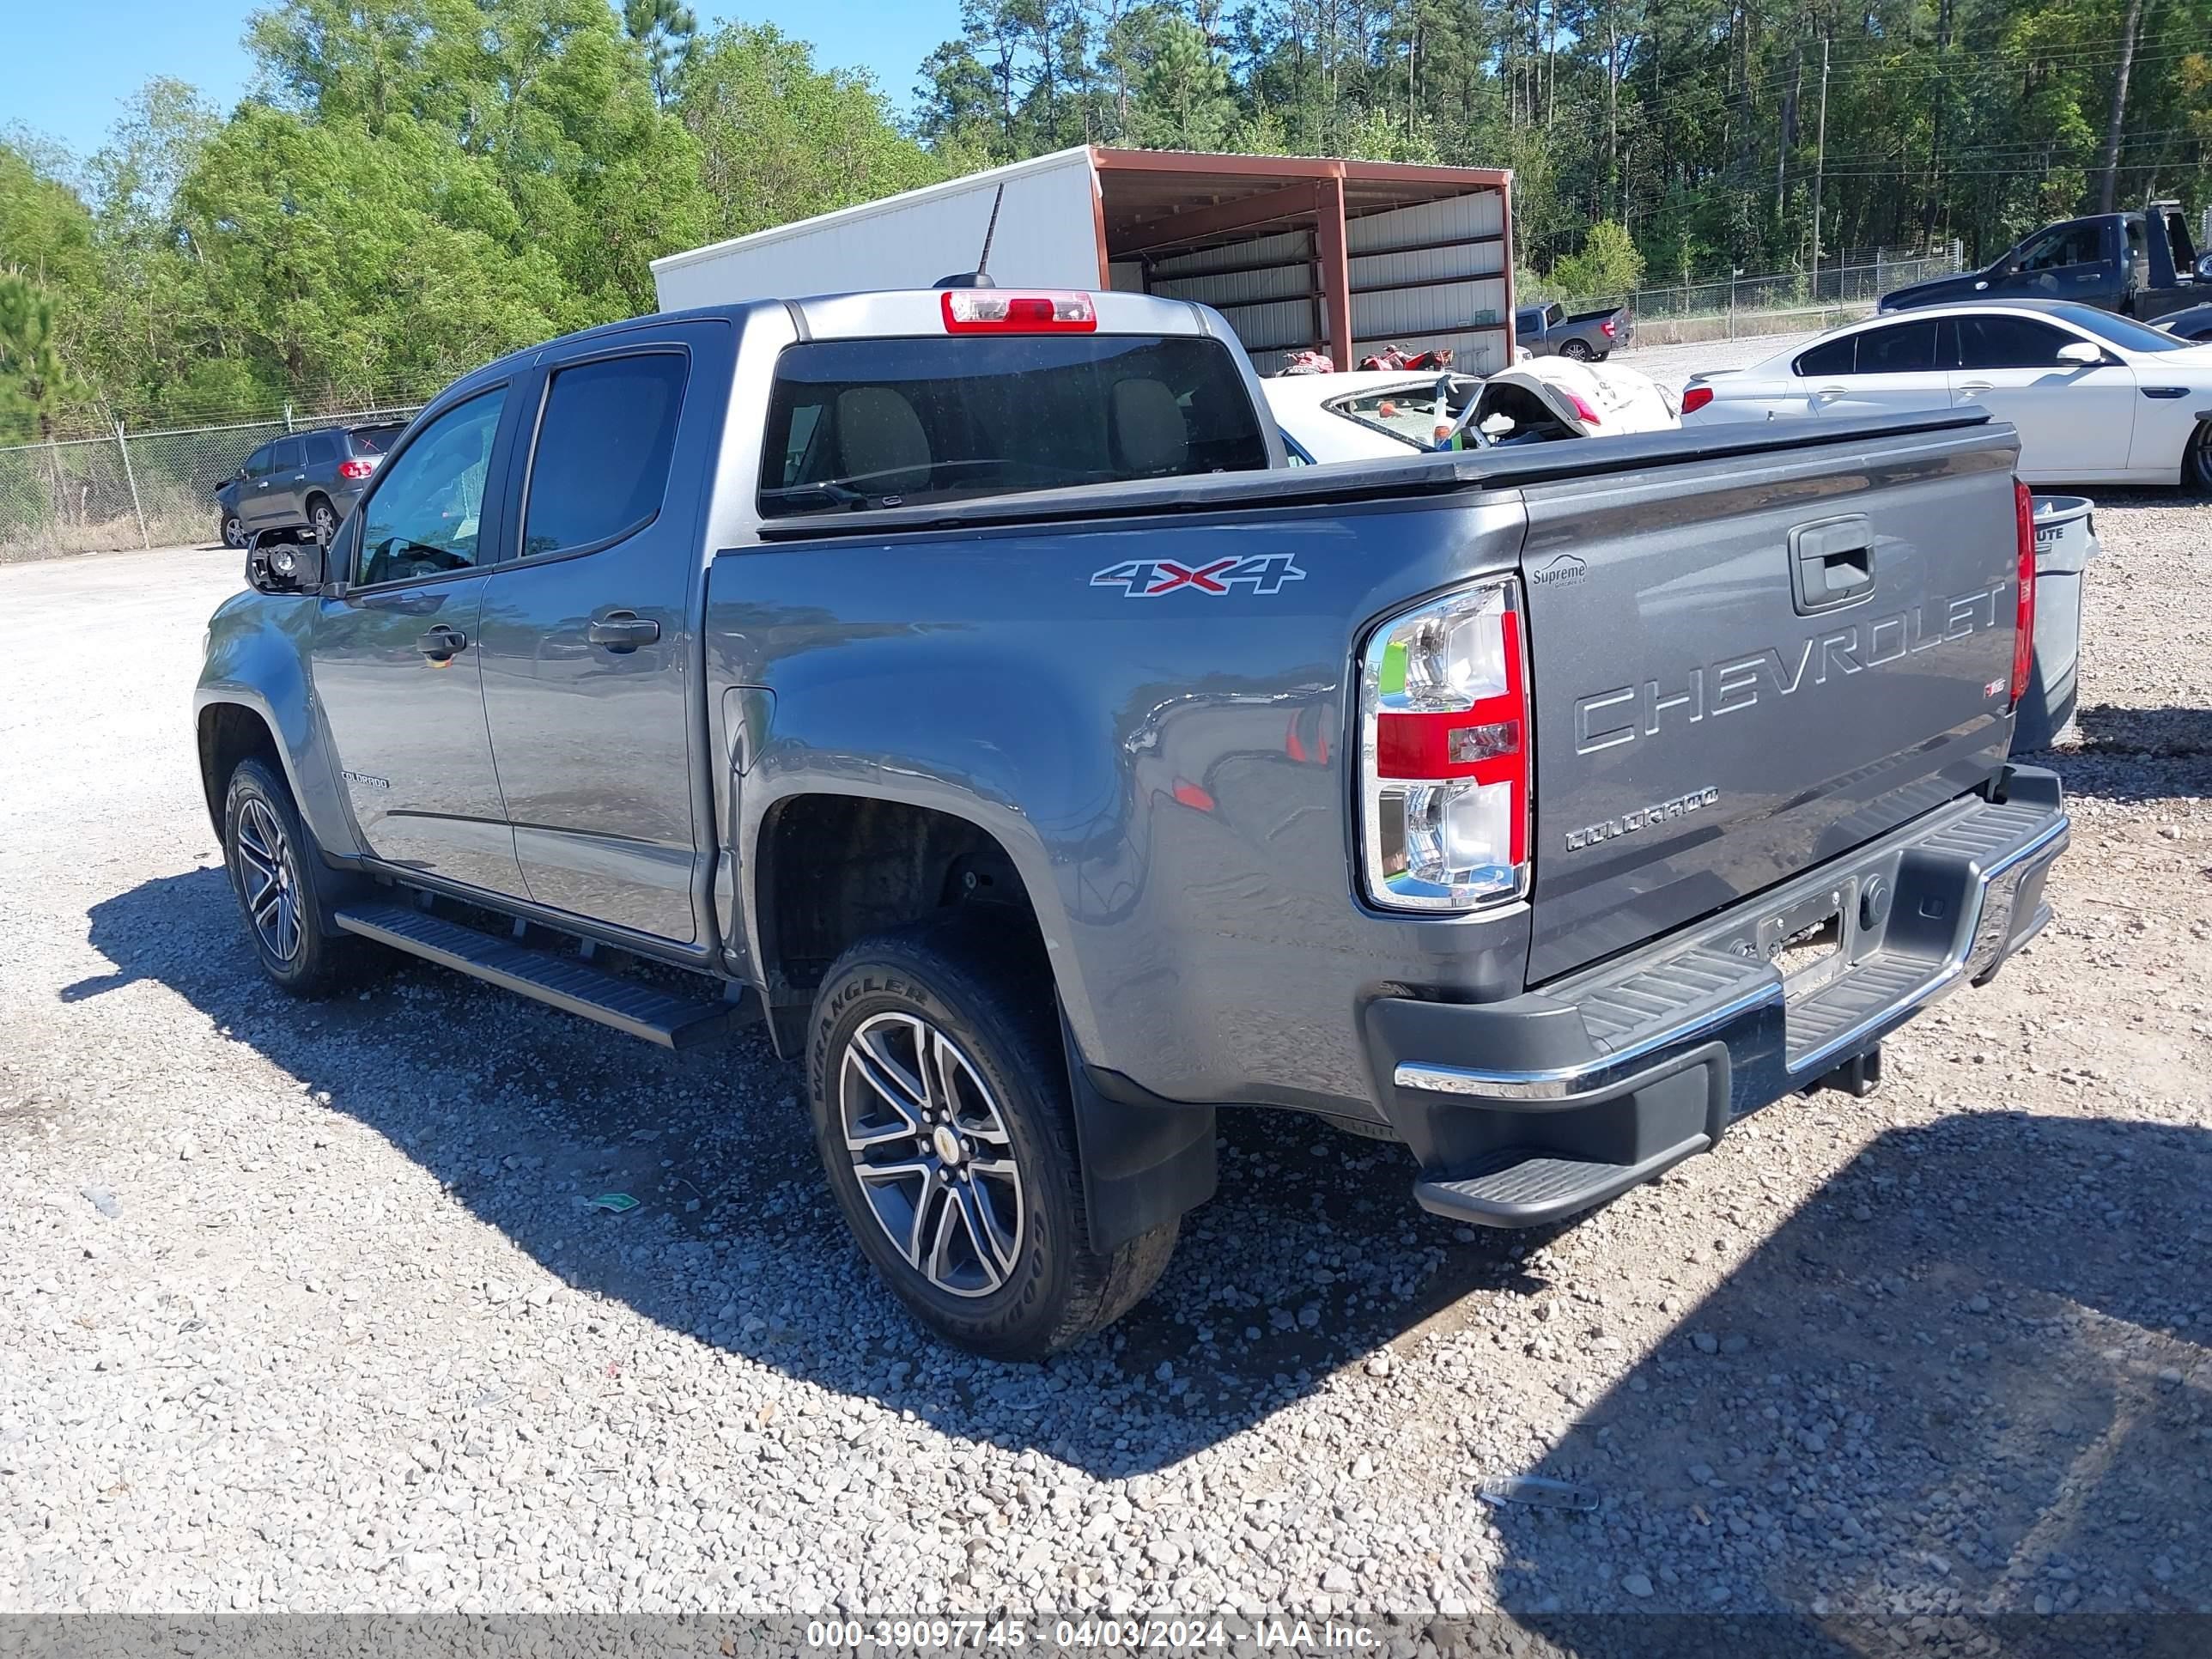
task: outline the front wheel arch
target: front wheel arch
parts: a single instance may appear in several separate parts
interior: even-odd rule
[[[240,763],[248,758],[259,758],[292,786],[289,769],[271,727],[258,711],[240,703],[216,702],[202,707],[197,719],[197,736],[204,793],[212,826],[219,838],[226,832],[226,800],[231,778]]]

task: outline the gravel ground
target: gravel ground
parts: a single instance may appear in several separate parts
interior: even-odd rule
[[[1678,389],[1692,374],[1714,369],[1745,368],[1819,338],[1819,331],[1719,341],[1630,349],[1607,359],[1637,369],[1658,382]]]
[[[675,1057],[428,968],[404,967],[356,999],[303,1007],[263,987],[245,946],[197,787],[185,714],[203,617],[237,580],[237,556],[181,550],[0,568],[14,638],[0,752],[0,1609],[845,1610],[888,1614],[1039,1604],[1091,1610],[1692,1610],[2212,1609],[2212,508],[2145,495],[2100,509],[2107,556],[2091,572],[2085,714],[2061,764],[2075,796],[2075,844],[2051,883],[2059,920],[1992,988],[1953,999],[1893,1042],[1881,1093],[1788,1101],[1738,1126],[1721,1149],[1570,1230],[1480,1236],[1418,1213],[1401,1152],[1274,1115],[1225,1118],[1221,1198],[1194,1216],[1160,1291],[1109,1335],[1042,1370],[1001,1368],[932,1348],[867,1282],[811,1164],[795,1071],[759,1044]],[[1524,1473],[1578,1482],[1597,1505],[1585,1514],[1485,1504],[1481,1483]],[[644,1200],[622,1217],[581,1207],[609,1188]]]

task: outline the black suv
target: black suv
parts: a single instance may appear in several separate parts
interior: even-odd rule
[[[244,548],[257,530],[310,526],[325,544],[364,489],[382,456],[404,429],[404,424],[381,423],[295,433],[264,444],[214,491],[220,513],[220,536],[226,547]]]

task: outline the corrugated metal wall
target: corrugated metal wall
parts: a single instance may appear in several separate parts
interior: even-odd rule
[[[1006,192],[993,241],[988,270],[1003,284],[1094,289],[1100,276],[1089,152],[1078,149],[948,185],[932,187],[658,261],[653,266],[662,310],[866,289],[927,288],[945,276],[975,268],[999,184],[1003,179]]]
[[[1493,191],[1353,218],[1347,225],[1355,356],[1394,343],[1418,349],[1449,347],[1460,368],[1489,374],[1506,366],[1503,332],[1469,325],[1501,322],[1505,303],[1502,198]],[[1326,344],[1326,313],[1315,298],[1314,232],[1297,230],[1152,263],[1151,292],[1204,302],[1222,311],[1264,374],[1280,368],[1293,350]]]

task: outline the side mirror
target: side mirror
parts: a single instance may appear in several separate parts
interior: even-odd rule
[[[267,594],[304,593],[316,592],[323,586],[326,550],[311,537],[297,540],[295,532],[256,532],[247,551],[246,576],[250,586]]]
[[[2101,349],[2089,342],[2076,340],[2063,344],[2056,353],[2057,361],[2063,365],[2097,367],[2105,361]]]

